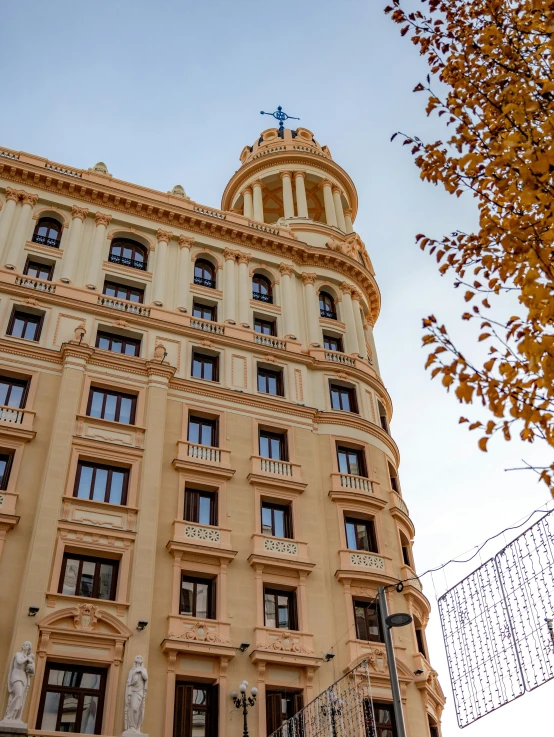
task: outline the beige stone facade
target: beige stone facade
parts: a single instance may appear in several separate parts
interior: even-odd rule
[[[361,660],[369,659],[374,700],[386,707],[391,701],[384,648],[372,618],[377,587],[410,578],[401,593],[388,588],[389,611],[410,611],[415,624],[393,632],[409,737],[437,737],[444,697],[427,656],[424,632],[431,609],[413,569],[411,547],[414,531],[398,480],[399,452],[388,429],[393,407],[380,375],[372,330],[379,313],[380,297],[369,256],[354,227],[358,202],[353,182],[308,130],[268,130],[241,153],[241,166],[224,190],[221,211],[192,202],[179,185],[166,194],[115,179],[102,164],[83,172],[32,155],[0,149],[0,458],[3,475],[0,491],[0,717],[7,703],[7,676],[12,654],[28,639],[36,655],[36,669],[23,716],[33,736],[86,731],[113,736],[122,733],[126,676],[138,654],[150,673],[143,732],[155,737],[239,737],[243,723],[229,696],[243,678],[260,690],[249,720],[251,735],[262,737],[280,715],[267,713],[281,696],[282,713],[306,703]]]

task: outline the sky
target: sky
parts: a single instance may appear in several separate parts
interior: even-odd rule
[[[411,91],[428,72],[413,46],[383,14],[384,0],[203,0],[119,0],[88,2],[72,0],[20,0],[0,8],[2,86],[0,124],[0,146],[33,153],[67,165],[86,169],[102,159],[114,177],[163,191],[181,183],[192,200],[218,208],[226,182],[238,167],[241,148],[252,143],[272,122],[258,113],[280,105],[330,149],[333,157],[353,178],[360,200],[355,228],[368,247],[382,294],[383,307],[375,332],[382,375],[394,402],[392,433],[401,450],[400,483],[416,527],[415,559],[419,572],[434,567],[469,550],[550,500],[548,492],[530,471],[504,471],[526,461],[542,466],[550,462],[546,448],[493,440],[486,455],[477,449],[477,436],[458,424],[459,415],[478,416],[477,409],[463,407],[424,371],[421,319],[432,312],[445,323],[470,357],[474,348],[459,317],[465,309],[461,294],[439,275],[434,261],[414,244],[417,232],[435,237],[476,226],[476,209],[471,198],[455,199],[421,180],[407,148],[389,139],[397,129],[432,141],[445,134],[440,124],[425,117],[425,98]],[[458,735],[435,598],[502,547],[508,538],[501,536],[469,565],[449,565],[443,573],[423,576],[424,589],[433,607],[427,638],[433,664],[438,670],[447,699],[443,720],[443,737]],[[466,728],[463,737],[512,736],[551,724],[552,682]]]

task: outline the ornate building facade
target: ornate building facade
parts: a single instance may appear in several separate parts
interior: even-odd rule
[[[0,149],[0,582],[0,710],[7,705],[11,656],[27,640],[37,658],[23,714],[31,735],[54,735],[60,732],[120,735],[124,727],[126,674],[140,655],[149,674],[143,733],[168,737],[239,737],[243,723],[229,696],[243,678],[259,689],[249,720],[251,735],[264,737],[362,659],[369,662],[379,737],[394,737],[390,684],[375,600],[378,586],[386,586],[390,612],[409,611],[414,623],[393,633],[409,737],[438,737],[444,698],[428,656],[425,635],[430,606],[413,569],[413,529],[398,477],[399,452],[389,430],[392,403],[382,381],[372,332],[381,304],[369,254],[354,228],[358,203],[354,183],[309,130],[267,130],[240,155],[241,165],[225,189],[220,210],[193,203],[179,185],[166,194],[115,179],[103,164],[81,171],[33,155]],[[393,587],[398,579],[409,579],[400,593]]]

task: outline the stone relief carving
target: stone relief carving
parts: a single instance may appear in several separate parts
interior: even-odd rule
[[[286,542],[281,540],[277,540],[272,538],[266,538],[264,541],[264,550],[271,552],[283,553],[290,555],[298,555],[298,545],[293,542]]]
[[[293,635],[289,632],[286,631],[280,634],[279,638],[272,641],[265,646],[259,648],[269,651],[280,651],[298,653],[309,654],[309,651],[301,645],[297,640],[293,639]]]
[[[170,638],[188,641],[205,642],[215,644],[229,644],[230,640],[225,640],[220,637],[214,632],[209,629],[205,622],[199,621],[190,628],[181,633],[177,633],[172,631],[168,634]]]
[[[357,566],[369,568],[375,568],[383,571],[385,567],[383,559],[376,556],[371,555],[367,555],[359,553],[352,553],[350,557],[352,565]]]
[[[96,605],[86,604],[82,604],[72,610],[74,617],[74,623],[75,629],[82,631],[89,631],[93,630],[98,620],[97,614],[99,609]]]
[[[200,527],[193,525],[187,525],[185,528],[185,537],[195,539],[213,542],[220,542],[220,531],[215,529],[211,529]]]

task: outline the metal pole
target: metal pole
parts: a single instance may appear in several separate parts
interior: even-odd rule
[[[248,712],[247,707],[247,702],[246,693],[242,694],[243,717],[243,737],[249,737],[248,731],[247,716]]]
[[[402,704],[393,644],[391,632],[386,622],[388,615],[388,610],[384,588],[379,586],[378,593],[378,600],[382,630],[385,641],[387,658],[393,699],[393,704],[396,726],[396,730],[398,737],[406,737],[406,733],[402,707]]]

